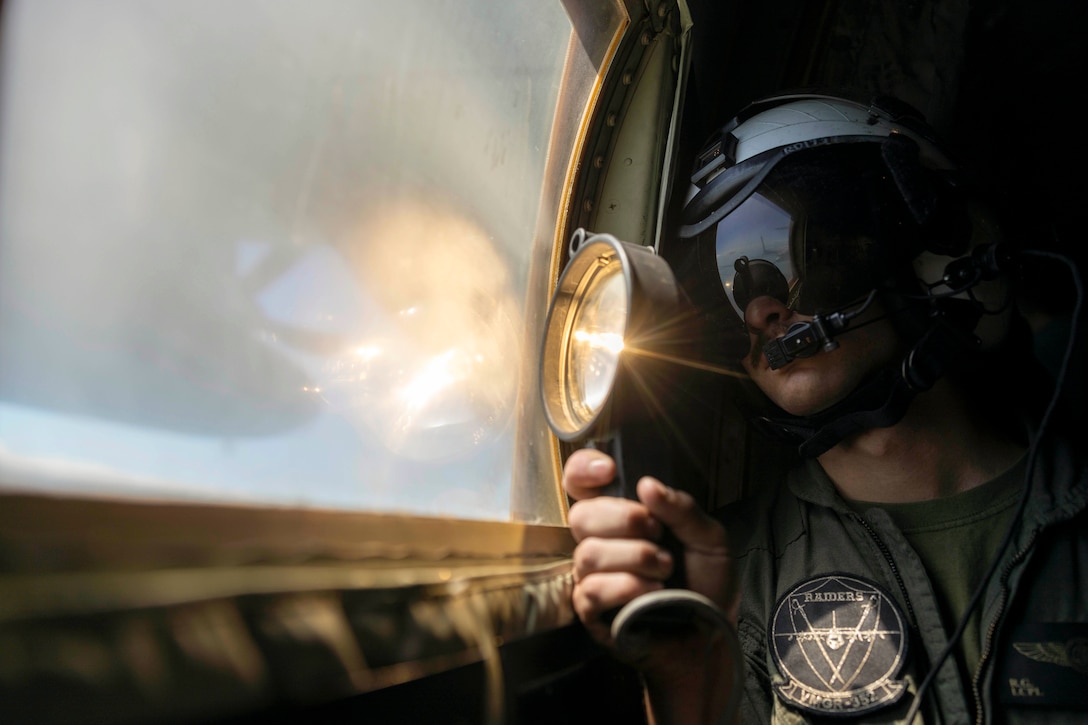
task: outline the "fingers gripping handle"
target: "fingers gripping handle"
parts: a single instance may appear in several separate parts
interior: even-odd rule
[[[671,451],[653,426],[625,425],[622,430],[606,441],[598,441],[591,446],[610,455],[616,463],[616,475],[613,481],[602,490],[603,494],[637,501],[636,484],[642,476],[649,475],[671,485],[674,478],[670,463]],[[664,527],[664,531],[658,543],[672,554],[673,564],[672,575],[664,582],[667,588],[686,588],[684,546],[668,527]]]

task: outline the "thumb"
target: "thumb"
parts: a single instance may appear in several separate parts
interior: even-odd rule
[[[719,552],[727,548],[725,533],[720,524],[705,513],[691,495],[686,492],[667,486],[655,478],[647,476],[639,480],[636,490],[639,498],[649,511],[653,517],[669,528],[680,542],[690,551]]]
[[[721,524],[704,511],[690,494],[666,486],[653,477],[645,477],[639,481],[636,489],[640,499],[653,517],[663,524],[683,549],[683,567],[684,587],[710,597],[735,624],[739,599],[739,582],[735,579],[727,532]]]

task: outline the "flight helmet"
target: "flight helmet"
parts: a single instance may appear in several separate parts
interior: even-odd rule
[[[766,428],[800,444],[802,454],[817,455],[857,430],[894,424],[903,414],[912,397],[962,361],[990,347],[1003,337],[1006,323],[1000,319],[1010,297],[1001,275],[1009,259],[992,216],[981,207],[966,172],[951,158],[916,108],[884,96],[867,102],[831,94],[802,92],[780,94],[751,104],[710,138],[696,159],[679,224],[680,274],[694,299],[712,318],[718,363],[737,364],[750,345],[744,327],[744,309],[754,298],[767,295],[813,320],[795,325],[763,350],[773,369],[796,359],[835,349],[837,336],[848,334],[856,317],[878,305],[898,329],[907,351],[903,359],[864,383],[846,400],[814,416],[798,419],[768,405],[757,418]]]

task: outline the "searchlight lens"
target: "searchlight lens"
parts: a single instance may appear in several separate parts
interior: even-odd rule
[[[579,229],[572,244],[573,254],[558,282],[547,314],[540,366],[540,389],[548,424],[559,439],[569,442],[608,437],[619,422],[614,407],[645,409],[645,405],[620,389],[631,389],[633,376],[641,376],[655,364],[645,353],[662,347],[661,332],[673,327],[665,321],[675,321],[679,302],[679,289],[666,262],[650,248],[622,242],[607,234],[591,234]]]
[[[624,344],[624,334],[628,318],[629,304],[627,287],[620,263],[614,256],[598,265],[590,276],[583,300],[577,304],[571,319],[571,336],[568,345],[568,368],[572,384],[568,386],[571,407],[580,418],[587,420],[595,418],[607,400],[615,378]]]
[[[549,425],[559,438],[566,441],[578,440],[590,433],[610,401],[621,364],[621,357],[631,309],[630,272],[627,252],[622,243],[607,235],[593,235],[582,243],[559,280],[547,317],[541,361],[541,392]]]

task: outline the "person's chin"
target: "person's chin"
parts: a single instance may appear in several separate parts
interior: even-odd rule
[[[795,362],[777,371],[766,371],[755,381],[779,408],[791,415],[802,417],[813,415],[827,409],[843,398],[838,389],[829,389],[827,379],[815,371],[800,365],[792,369]]]
[[[842,396],[822,395],[821,396],[798,394],[793,396],[785,395],[774,401],[778,407],[790,415],[800,417],[810,417],[826,411],[842,401]]]

